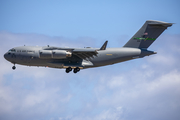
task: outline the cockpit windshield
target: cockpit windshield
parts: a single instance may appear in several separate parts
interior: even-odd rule
[[[17,51],[13,48],[8,51],[10,52],[15,52]]]

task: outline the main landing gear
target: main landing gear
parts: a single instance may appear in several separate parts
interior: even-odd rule
[[[66,73],[70,73],[69,72],[73,70],[71,69],[73,68],[70,67],[66,68]]]
[[[78,67],[76,67],[73,72],[76,73],[80,71],[80,68]]]
[[[73,72],[76,73],[80,71],[80,69],[81,68],[77,67],[75,68],[74,68]],[[70,67],[66,68],[66,73],[70,73],[69,72],[73,70],[71,69],[73,68]]]

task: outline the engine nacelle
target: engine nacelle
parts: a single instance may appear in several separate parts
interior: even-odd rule
[[[68,57],[71,57],[72,55],[72,53],[68,51],[62,50],[40,50],[39,53],[39,58],[46,59],[53,59],[51,58],[56,59],[64,59]]]
[[[52,51],[53,55],[52,53],[52,58],[57,59],[61,59],[69,57],[73,56],[72,55],[72,53],[68,51],[62,50],[54,50]]]

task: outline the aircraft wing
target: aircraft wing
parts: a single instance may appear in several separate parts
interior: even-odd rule
[[[108,41],[105,41],[105,42],[101,48],[99,49],[90,48],[84,49],[75,49],[72,51],[74,55],[78,56],[80,58],[88,61],[88,59],[90,59],[94,58],[95,55],[97,57],[98,52],[96,51],[102,50],[106,50],[106,48]]]
[[[74,49],[72,52],[72,53],[82,59],[86,60],[94,58],[94,56],[97,56],[98,52],[97,53],[97,49],[92,49],[88,48],[90,49],[86,48],[88,49]]]
[[[65,50],[69,51],[74,55],[84,60],[90,61],[89,60],[94,58],[96,56],[97,57],[98,52],[96,51],[102,50],[106,50],[106,48],[108,41],[105,41],[105,42],[101,48],[100,49],[96,48],[88,48],[90,47],[86,48],[81,48],[83,49],[77,48],[66,48],[52,47],[48,46],[48,47],[43,48],[43,50]]]
[[[44,47],[43,50],[65,50],[69,51],[74,55],[82,59],[87,60],[93,58],[95,57],[93,56],[97,56],[98,52],[96,51],[100,49],[92,48],[80,48],[82,49],[78,48],[66,48],[52,47]]]

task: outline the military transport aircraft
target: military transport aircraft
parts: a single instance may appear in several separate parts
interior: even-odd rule
[[[142,58],[149,55],[156,54],[156,52],[147,50],[147,49],[158,37],[164,30],[168,27],[172,26],[172,23],[160,22],[162,21],[147,20],[144,24],[139,30],[123,47],[119,48],[106,48],[108,41],[107,41],[103,44],[101,48],[90,48],[90,47],[79,49],[81,48],[65,48],[50,46],[39,47],[37,46],[27,46],[15,47],[11,49],[6,53],[4,54],[4,58],[15,65],[11,68],[14,70],[16,69],[15,64],[18,64],[30,66],[41,66],[55,68],[64,68],[66,69],[66,73],[68,73],[73,70],[74,74],[80,71],[80,69],[84,69],[88,68],[97,67],[114,64],[117,63],[138,58]]]

